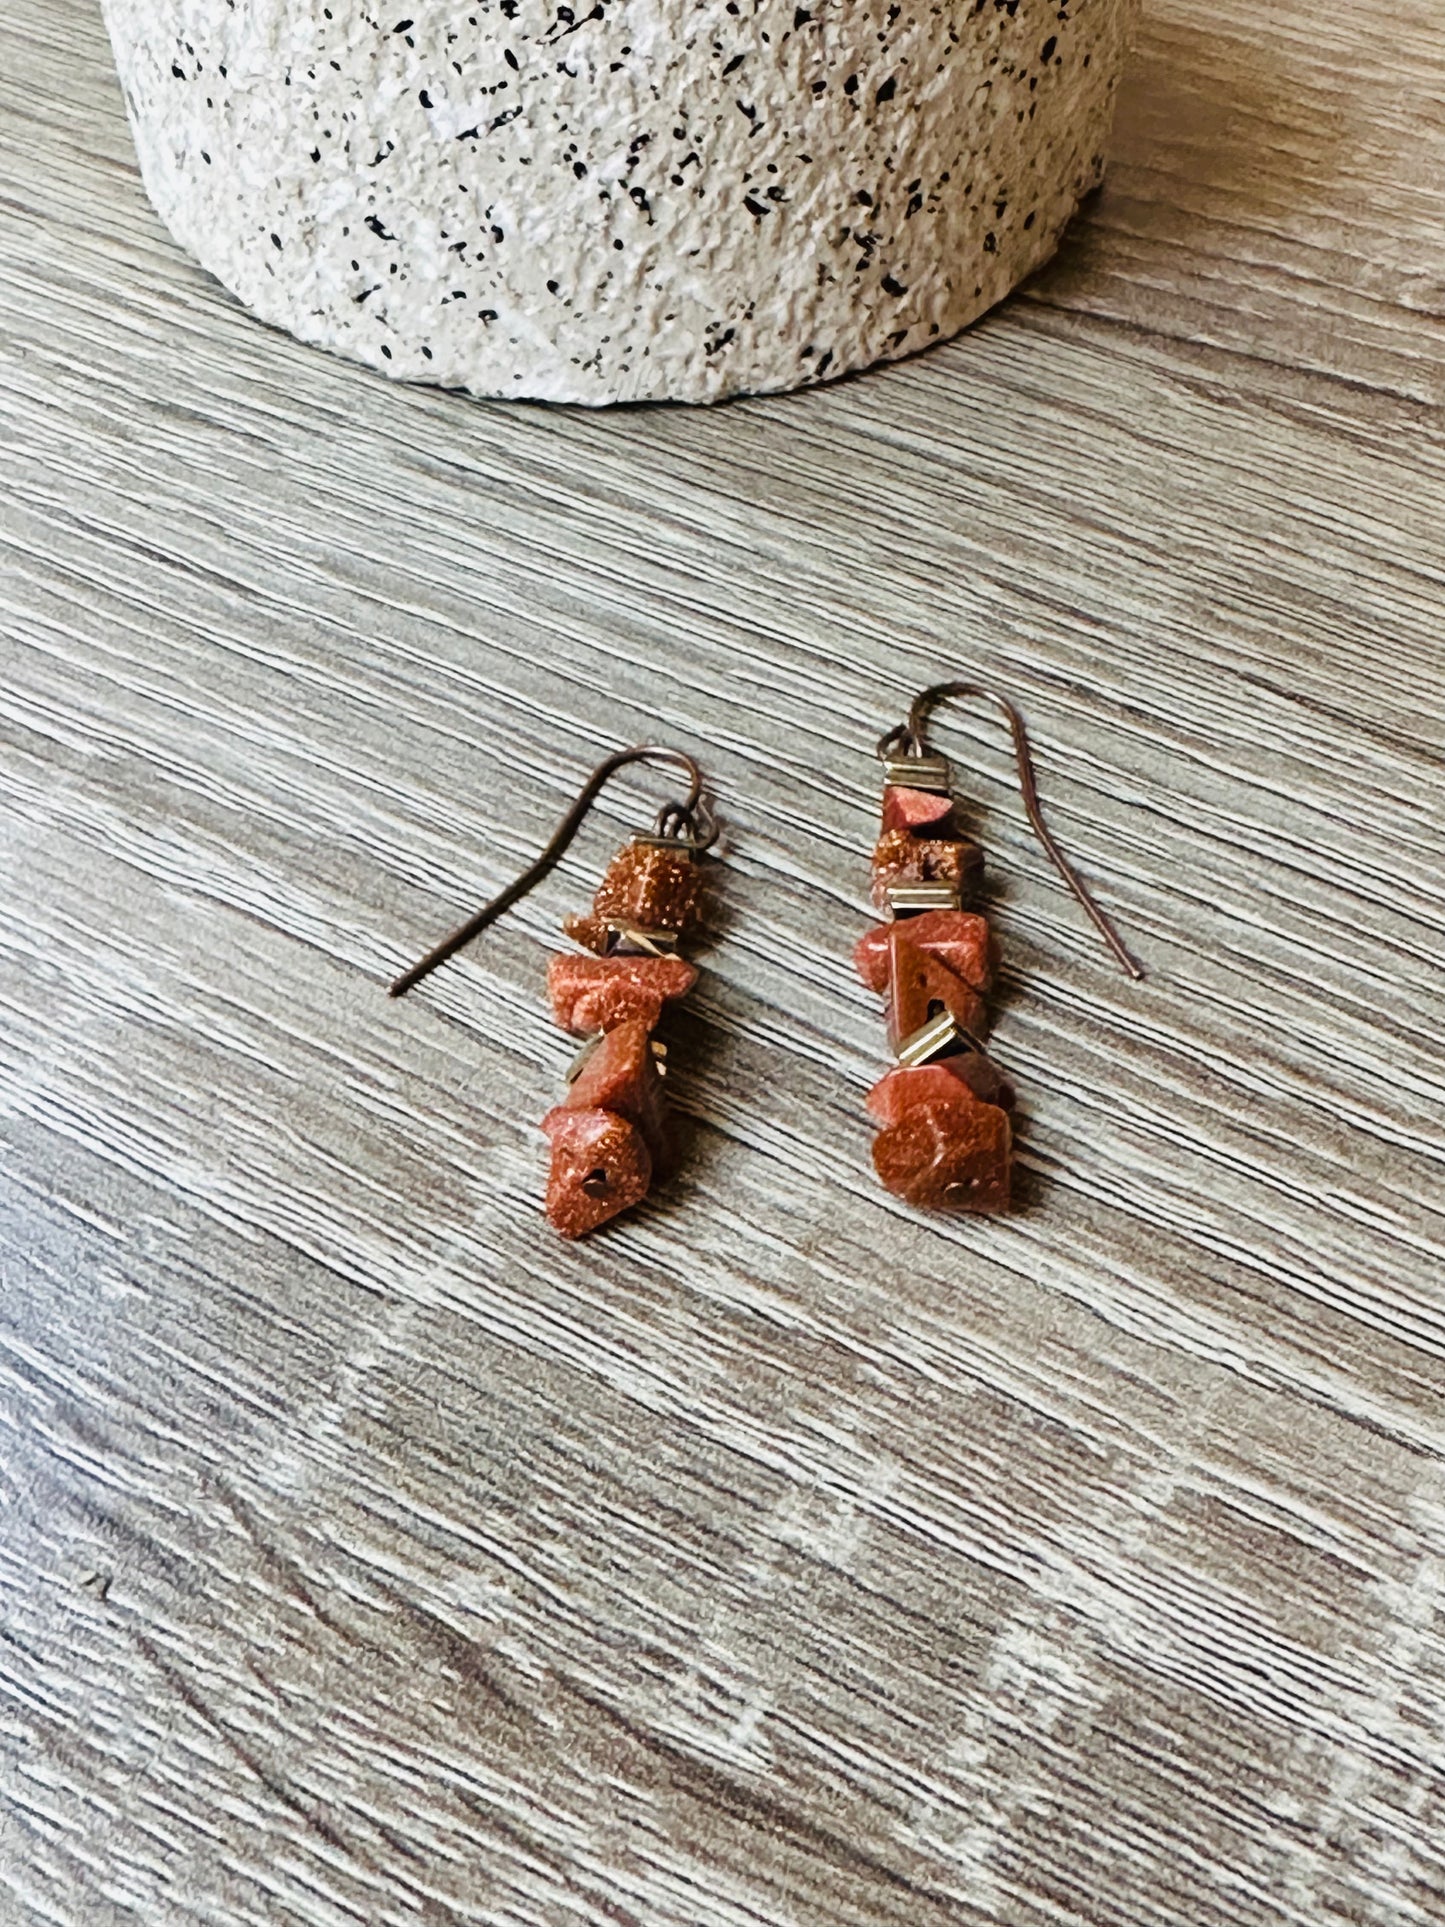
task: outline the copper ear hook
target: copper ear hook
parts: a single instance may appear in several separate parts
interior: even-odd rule
[[[689,786],[685,799],[663,805],[655,818],[653,834],[667,841],[683,844],[698,854],[709,849],[718,837],[718,827],[703,796],[703,777],[695,760],[685,752],[646,744],[615,753],[596,767],[541,853],[524,872],[471,918],[462,923],[389,985],[389,996],[400,997],[484,930],[533,889],[557,865],[576,836],[601,790],[617,771],[636,762],[668,763],[686,774]]]
[[[881,757],[901,752],[914,758],[927,755],[927,717],[936,704],[950,699],[981,698],[994,704],[1004,715],[1011,733],[1023,805],[1032,830],[1071,893],[1085,911],[1125,974],[1138,981],[1146,974],[1130,954],[1109,919],[1063,853],[1043,817],[1028,736],[1022,716],[1010,700],[997,692],[973,683],[959,681],[937,684],[921,692],[911,704],[906,723],[886,733],[877,746]]]

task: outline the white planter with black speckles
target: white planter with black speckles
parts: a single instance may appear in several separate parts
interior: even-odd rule
[[[1048,257],[1080,199],[1099,179],[1133,0],[600,0],[571,7],[523,0],[104,0],[147,186],[171,231],[228,287],[269,322],[394,374],[500,395],[597,404],[648,399],[695,401],[798,386],[913,351],[964,327]]]

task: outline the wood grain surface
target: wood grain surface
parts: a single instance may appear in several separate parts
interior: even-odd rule
[[[1445,50],[1433,1],[1157,0],[1147,10],[1109,181],[1049,271],[965,339],[892,370],[786,401],[584,417],[394,387],[259,328],[177,252],[145,204],[94,6],[0,0],[0,838],[0,1920],[77,1927],[496,1923],[496,1927],[1310,1927],[1445,1921],[1445,934],[1442,530],[1445,526]],[[1150,971],[1140,987],[1117,975],[1027,836],[993,719],[957,711],[939,730],[976,797],[1008,960],[996,1046],[1023,1093],[1024,1209],[1000,1223],[922,1219],[877,1193],[860,1099],[882,1063],[880,1012],[851,975],[877,791],[871,743],[923,681],[965,671],[997,680],[1026,709],[1055,823]],[[664,1197],[581,1249],[561,1246],[540,1219],[541,1117],[571,1052],[543,1006],[544,956],[618,838],[662,792],[624,783],[547,886],[406,1004],[384,999],[386,976],[521,867],[601,753],[652,735],[704,757],[729,824],[704,985],[671,1037],[687,1164]]]

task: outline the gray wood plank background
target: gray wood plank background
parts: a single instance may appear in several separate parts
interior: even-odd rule
[[[1113,174],[1052,269],[964,340],[872,378],[714,413],[567,414],[395,388],[260,329],[174,249],[144,202],[94,6],[0,0],[0,812],[5,888],[0,947],[0,1917],[20,1923],[525,1923],[529,1927],[1249,1926],[1445,1921],[1445,1048],[1441,589],[1445,475],[1445,47],[1432,1],[1152,0],[1124,102]],[[1026,835],[993,722],[960,713],[941,731],[977,795],[1009,965],[996,1045],[1023,1093],[1025,1209],[997,1224],[923,1220],[876,1192],[860,1098],[881,1065],[880,1014],[850,974],[876,802],[872,741],[922,681],[967,669],[1008,687],[1029,714],[1056,823],[1151,972],[1139,988],[1116,975]],[[705,756],[730,825],[705,986],[672,1035],[689,1158],[665,1197],[581,1250],[559,1245],[539,1217],[542,1115],[570,1053],[542,1003],[543,958],[648,788],[616,791],[558,876],[483,944],[399,1007],[385,977],[518,868],[604,750],[659,733]]]

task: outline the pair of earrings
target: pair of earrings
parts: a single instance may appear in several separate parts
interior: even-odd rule
[[[892,1067],[868,1095],[867,1107],[880,1126],[873,1157],[884,1187],[912,1205],[995,1214],[1007,1208],[1010,1195],[1013,1091],[981,1043],[998,949],[986,918],[965,905],[977,899],[984,851],[959,829],[950,762],[928,746],[927,717],[944,699],[982,697],[1000,709],[1010,729],[1026,815],[1044,850],[1126,974],[1143,974],[1044,823],[1024,720],[1008,698],[969,682],[947,682],[921,692],[903,723],[879,739],[883,784],[881,829],[872,857],[872,902],[884,918],[859,941],[854,958],[863,983],[886,996]],[[665,1102],[666,1048],[654,1035],[667,1006],[689,994],[699,973],[682,951],[700,921],[704,857],[719,835],[695,760],[678,749],[644,746],[619,752],[598,765],[538,859],[502,893],[394,981],[390,994],[402,995],[525,896],[562,858],[603,787],[621,768],[637,763],[671,766],[687,776],[686,796],[661,809],[650,831],[636,833],[612,859],[588,913],[564,921],[580,951],[551,958],[547,986],[561,1028],[585,1039],[569,1073],[567,1095],[541,1122],[552,1149],[545,1212],[561,1236],[580,1238],[641,1200],[670,1164]]]

